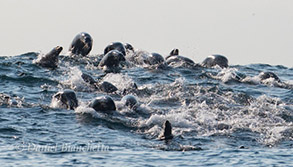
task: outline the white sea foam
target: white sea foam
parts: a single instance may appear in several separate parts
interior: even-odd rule
[[[184,79],[179,79],[169,85],[164,85],[165,89],[162,93],[154,94],[149,98],[150,103],[148,105],[152,114],[149,118],[139,120],[138,127],[150,127],[144,132],[152,137],[157,137],[162,133],[164,121],[169,120],[173,126],[173,130],[176,135],[183,135],[192,131],[196,132],[197,135],[202,136],[209,136],[217,134],[231,134],[240,129],[250,130],[253,133],[261,134],[257,141],[266,145],[273,145],[284,137],[282,134],[285,130],[291,127],[292,125],[281,118],[280,114],[284,106],[279,98],[272,98],[266,95],[247,101],[244,106],[239,106],[237,99],[238,98],[237,94],[230,92],[220,95],[215,92],[203,91],[209,88],[206,88],[198,86],[193,93],[181,91],[185,89],[188,90],[188,87],[184,83]],[[156,110],[152,106],[154,102],[158,105],[173,103],[170,97],[171,93],[180,99],[186,97],[192,98],[190,105],[180,105],[169,111]]]
[[[70,89],[77,91],[81,91],[90,92],[96,90],[92,87],[82,79],[81,74],[82,76],[82,71],[77,67],[68,67],[69,71],[64,75],[67,76],[64,81],[61,83],[63,84],[70,87]]]
[[[217,77],[221,79],[223,83],[224,82],[225,83],[231,80],[235,80],[237,76],[237,71],[239,71],[235,68],[225,68],[221,70],[217,75]]]
[[[37,59],[35,59],[31,62],[34,64],[39,63],[37,62],[41,62],[40,61],[45,55],[45,54],[41,52],[39,53],[38,54]]]
[[[157,138],[163,131],[163,125],[166,120],[170,121],[172,125],[174,135],[182,135],[193,132],[196,136],[210,136],[220,134],[225,135],[232,134],[239,129],[244,129],[260,135],[256,140],[262,144],[273,145],[283,139],[283,131],[285,131],[293,125],[280,118],[284,107],[288,107],[288,105],[283,105],[281,99],[269,97],[268,95],[262,95],[255,99],[244,96],[242,100],[242,95],[235,92],[229,91],[219,94],[218,86],[205,86],[189,85],[184,77],[178,77],[175,81],[169,84],[145,84],[140,86],[139,89],[151,89],[154,93],[146,97],[139,97],[140,107],[138,110],[132,110],[124,106],[122,102],[116,102],[117,110],[118,115],[112,115],[109,117],[105,114],[97,112],[83,103],[75,109],[75,113],[80,114],[89,114],[96,118],[122,123],[128,126],[137,127],[139,132],[143,129],[145,129],[141,132],[153,138]],[[234,68],[219,69],[219,73],[214,78],[218,79],[225,83],[233,80],[237,80],[244,83],[263,84],[274,86],[278,83],[272,78],[261,80],[259,76],[247,77],[243,79],[237,77],[238,69]],[[82,72],[79,68],[67,66],[67,70],[65,74],[69,77],[62,83],[75,90],[85,90],[90,87],[85,83],[81,77]],[[101,80],[109,82],[116,86],[119,90],[123,90],[133,86],[134,81],[127,74],[115,73],[109,73]],[[51,107],[59,107],[53,101]],[[131,118],[132,114],[136,114],[137,118]],[[149,117],[144,117],[143,114],[149,114]],[[239,101],[244,103],[239,106]],[[285,84],[292,84],[289,81]]]
[[[121,90],[126,89],[130,87],[132,87],[132,86],[134,82],[127,74],[123,74],[117,73],[119,74],[114,73],[110,73],[106,75],[103,79],[103,81],[106,81],[112,83],[115,87],[116,85],[117,89]]]

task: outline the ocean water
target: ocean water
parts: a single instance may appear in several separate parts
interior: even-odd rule
[[[197,67],[191,68],[180,65],[160,67],[141,65],[124,66],[119,73],[105,73],[97,65],[99,60],[97,55],[91,55],[87,57],[71,58],[66,55],[59,56],[59,67],[53,71],[39,66],[34,63],[39,53],[33,52],[15,56],[0,56],[0,166],[141,166],[293,166],[293,68],[264,64],[232,65],[224,69],[217,67],[211,68]],[[75,90],[80,105],[74,111],[56,107],[52,101],[52,97],[55,93],[66,89]],[[108,95],[114,99],[117,109],[114,113],[110,114],[95,111],[88,106],[89,102],[102,95]],[[110,82],[119,89],[113,93],[105,93],[94,89],[80,78],[82,73],[90,74],[94,79]],[[169,141],[158,140],[163,131],[163,124],[167,119],[172,123],[174,139]],[[137,98],[138,104],[135,109],[129,109],[121,100],[126,94],[132,94]],[[281,83],[272,78],[262,80],[258,75],[262,72],[273,72],[280,78]],[[137,89],[132,87],[136,83]]]

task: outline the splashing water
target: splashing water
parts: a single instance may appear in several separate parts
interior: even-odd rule
[[[36,145],[55,145],[59,143],[79,144],[83,146],[89,143],[102,143],[110,146],[113,152],[109,154],[98,155],[87,152],[82,154],[67,152],[58,152],[52,155],[59,157],[66,156],[75,156],[82,161],[97,163],[96,159],[104,159],[108,163],[112,157],[122,158],[123,163],[127,164],[124,155],[133,156],[135,161],[144,161],[140,164],[147,165],[152,158],[142,159],[140,154],[153,155],[161,160],[166,160],[163,156],[179,156],[181,159],[173,163],[178,166],[187,162],[184,157],[190,159],[203,157],[207,159],[217,154],[231,158],[236,154],[240,154],[239,148],[250,148],[252,152],[246,151],[242,156],[247,159],[256,156],[252,153],[260,149],[269,155],[276,155],[269,148],[277,149],[282,152],[279,148],[292,148],[293,142],[293,80],[292,69],[281,66],[273,66],[260,64],[241,66],[233,66],[223,69],[219,68],[185,67],[175,65],[167,68],[138,66],[132,65],[121,69],[120,73],[104,73],[97,65],[100,57],[92,55],[79,61],[67,56],[61,55],[59,66],[56,70],[43,69],[32,62],[37,58],[38,53],[29,53],[23,55],[11,57],[0,57],[0,76],[1,80],[0,105],[1,114],[0,121],[1,126],[0,130],[1,148],[10,145],[23,145],[23,143],[32,143]],[[51,100],[54,94],[65,89],[70,89],[75,91],[80,105],[73,111],[62,108],[60,102]],[[89,103],[97,97],[106,95],[111,96],[116,104],[116,111],[112,111],[110,114],[96,111],[89,107]],[[95,89],[81,78],[82,73],[88,73],[98,82],[106,81],[111,83],[119,89],[115,92],[108,94]],[[172,125],[174,138],[170,143],[158,140],[164,129],[163,125],[167,119]],[[133,108],[126,107],[122,99],[126,94],[133,94],[137,99],[138,105]],[[282,82],[278,82],[272,78],[262,80],[259,75],[261,71],[271,71],[277,74]],[[1,155],[6,156],[20,154],[14,149],[2,149]],[[28,154],[29,159],[47,161],[47,157],[43,158],[35,154]],[[185,151],[184,155],[179,155],[171,151]],[[284,155],[292,157],[292,151],[288,150]],[[53,165],[48,162],[43,164]],[[51,154],[45,155],[51,158]],[[163,155],[161,150],[166,151]],[[196,155],[192,152],[196,150]],[[254,155],[249,157],[250,153]]]

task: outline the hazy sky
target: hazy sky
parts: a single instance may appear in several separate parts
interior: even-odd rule
[[[174,48],[179,48],[182,55],[192,58],[196,62],[200,62],[210,54],[223,54],[228,58],[231,64],[237,64],[266,63],[276,65],[283,65],[293,68],[293,0],[114,0],[0,0],[0,19],[1,23],[0,40],[0,55],[17,55],[31,51],[49,52],[55,46],[60,45],[64,47],[63,53],[67,52],[70,44],[76,34],[83,31],[87,32],[94,38],[94,45],[91,54],[101,53],[106,45],[113,41],[130,42],[135,48],[153,52],[157,52],[166,55]]]

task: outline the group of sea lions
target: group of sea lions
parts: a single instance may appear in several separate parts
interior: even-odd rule
[[[119,66],[120,62],[127,61],[140,65],[141,64],[153,65],[164,64],[171,65],[175,62],[182,62],[188,65],[192,66],[196,66],[200,65],[204,67],[212,67],[217,65],[223,68],[228,68],[228,60],[225,56],[219,55],[213,55],[206,58],[201,64],[197,64],[192,60],[186,57],[179,55],[179,50],[174,48],[166,58],[161,55],[157,53],[149,53],[145,51],[135,51],[132,45],[128,43],[124,44],[120,42],[113,42],[108,45],[104,50],[101,61],[99,62],[99,66],[103,68],[114,68]],[[69,49],[70,55],[76,55],[87,56],[90,52],[92,48],[93,42],[93,38],[87,33],[83,32],[75,36],[72,42]],[[50,68],[57,68],[58,64],[58,57],[64,47],[59,46],[55,46],[50,52],[46,54],[41,56],[36,62],[39,66]],[[127,54],[131,52],[133,54]]]
[[[135,65],[144,65],[162,67],[169,66],[173,67],[179,64],[184,67],[205,67],[209,68],[217,66],[221,68],[228,68],[228,59],[222,55],[212,55],[208,57],[201,63],[197,64],[192,60],[179,54],[179,49],[173,49],[168,56],[164,57],[157,53],[151,53],[144,51],[135,51],[134,47],[129,43],[113,42],[108,45],[104,50],[104,53],[100,55],[101,57],[98,66],[106,72],[112,72],[118,70],[122,62],[130,62]],[[82,32],[76,35],[71,44],[69,50],[70,56],[75,56],[75,55],[84,57],[88,55],[92,49],[93,41],[92,37],[87,32]],[[52,101],[54,100],[58,102],[60,107],[68,109],[74,109],[78,107],[78,101],[75,92],[71,90],[67,90],[57,93],[52,97]],[[57,46],[48,53],[38,58],[35,63],[43,67],[54,69],[58,67],[58,57],[63,48],[61,46]],[[106,113],[109,111],[116,110],[115,102],[113,100],[110,96],[103,96],[95,99],[87,105],[97,111]],[[117,88],[109,82],[103,82],[97,81],[87,74],[83,73],[81,77],[87,83],[96,89],[108,93],[116,92]],[[170,122],[167,119],[164,124],[164,131],[160,139],[165,140],[173,139],[172,131],[172,127]],[[137,103],[137,99],[131,95],[125,95],[122,99],[126,106],[132,107]],[[270,78],[274,78],[276,81],[281,82],[277,75],[271,72],[262,72],[260,75],[261,81]]]

